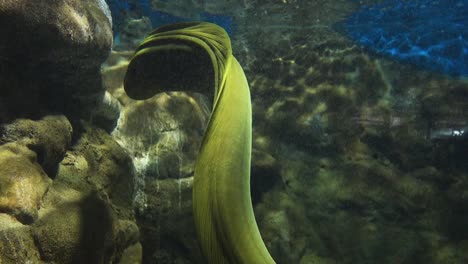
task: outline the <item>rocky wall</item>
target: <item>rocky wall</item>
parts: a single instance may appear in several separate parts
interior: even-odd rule
[[[106,95],[102,85],[100,67],[109,54],[113,42],[109,9],[104,1],[7,1],[0,2],[0,114],[0,263],[141,263],[142,250],[139,241],[139,230],[134,218],[133,203],[135,188],[135,169],[129,155],[106,131],[115,125],[118,115],[118,109]]]

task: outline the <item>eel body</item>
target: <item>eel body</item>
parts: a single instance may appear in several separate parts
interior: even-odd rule
[[[134,99],[145,99],[163,91],[179,90],[205,93],[214,92],[212,99],[213,105],[210,119],[205,132],[195,166],[193,193],[193,207],[196,229],[201,248],[208,263],[215,264],[229,263],[234,264],[268,264],[275,263],[262,240],[254,215],[250,191],[250,174],[252,127],[251,101],[248,83],[242,68],[232,53],[230,40],[226,32],[220,27],[210,23],[198,22],[169,25],[155,30],[141,43],[129,65],[125,78],[124,85],[127,94]]]

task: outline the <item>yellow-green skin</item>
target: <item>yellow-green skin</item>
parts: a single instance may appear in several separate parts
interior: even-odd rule
[[[161,91],[178,90],[205,92],[214,89],[213,106],[211,116],[202,142],[195,169],[193,192],[193,208],[197,233],[203,253],[208,263],[215,264],[229,263],[234,264],[264,264],[275,263],[268,251],[262,239],[255,220],[250,193],[250,166],[252,133],[251,102],[248,84],[241,66],[232,54],[230,39],[223,29],[211,23],[195,22],[170,25],[156,30],[149,35],[139,47],[129,65],[124,84],[127,94],[134,99],[146,99]]]

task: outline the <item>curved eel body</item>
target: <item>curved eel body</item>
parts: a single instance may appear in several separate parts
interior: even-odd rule
[[[155,30],[141,43],[129,65],[125,78],[124,87],[129,96],[136,99],[146,99],[161,91],[179,90],[192,91],[205,93],[214,90],[212,113],[204,135],[195,167],[193,194],[193,208],[197,235],[204,255],[209,263],[214,264],[228,263],[233,264],[268,264],[275,263],[262,240],[254,215],[250,191],[250,171],[252,128],[251,102],[249,88],[243,69],[233,55],[229,37],[223,29],[211,23],[194,22],[170,25]]]

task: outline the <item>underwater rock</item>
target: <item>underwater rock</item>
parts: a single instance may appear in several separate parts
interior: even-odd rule
[[[252,202],[254,205],[261,200],[263,194],[271,190],[280,180],[279,169],[280,167],[277,160],[270,154],[268,152],[257,149],[254,147],[252,150],[251,178],[251,190]]]
[[[176,180],[172,179],[147,179],[145,189],[147,200],[145,209],[138,213],[137,217],[141,230],[141,240],[145,254],[144,255],[143,263],[170,263],[177,258],[178,263],[205,263],[198,246],[198,242],[195,233],[195,229],[192,208],[192,195],[193,177]]]
[[[141,42],[144,38],[153,28],[150,20],[146,16],[141,18],[135,18],[133,19],[129,18],[125,20],[120,31],[120,33],[116,39],[113,48],[115,50],[134,50]]]
[[[119,263],[122,264],[138,264],[143,263],[142,260],[143,251],[141,243],[137,243],[127,248],[122,254],[122,256]]]
[[[111,11],[106,1],[104,0],[97,0],[97,3],[99,7],[107,18],[111,25],[111,28],[113,24]]]
[[[114,229],[116,229],[116,221],[110,204],[96,195],[89,195],[78,201],[59,204],[54,208],[50,208],[43,210],[41,217],[34,227],[33,231],[33,235],[41,254],[41,259],[48,262],[53,261],[59,263],[110,263],[113,256],[115,244]]]
[[[365,105],[377,114],[385,111],[379,109],[385,107],[385,96],[390,88],[385,75],[381,69],[378,61],[372,60],[358,49],[342,39],[340,38],[315,45],[309,44],[299,45],[281,57],[270,58],[270,62],[262,62],[263,66],[250,82],[254,107],[254,115],[255,125],[260,133],[274,137],[281,140],[294,141],[297,145],[305,148],[320,149],[328,147],[342,147],[346,143],[333,140],[337,138],[350,142],[360,134],[363,128],[361,122],[356,122],[362,111],[361,106]]]
[[[458,170],[466,168],[466,159],[461,150],[466,144],[462,137],[455,138],[450,145],[439,139],[434,147],[427,135],[427,127],[451,127],[461,131],[466,124],[462,116],[466,111],[466,81],[458,81],[417,74],[406,68],[370,57],[348,43],[339,39],[322,45],[298,44],[270,63],[264,61],[251,81],[255,133],[268,140],[254,141],[254,145],[273,155],[279,165],[277,172],[282,181],[264,194],[262,200],[257,203],[255,211],[264,238],[276,260],[282,263],[321,261],[325,263],[355,262],[365,259],[373,263],[385,258],[394,263],[403,242],[411,247],[405,247],[405,258],[417,256],[422,259],[448,246],[444,240],[434,244],[426,237],[421,243],[420,234],[405,225],[416,222],[418,227],[436,230],[438,236],[449,234],[461,240],[467,229],[463,227],[465,206],[460,202],[446,202],[441,192],[454,180],[462,190],[467,177],[455,181],[453,173],[440,170],[444,165],[436,155],[452,157],[445,162]],[[385,246],[385,252],[375,249],[383,240],[396,242]],[[456,201],[463,200],[461,192],[450,191]],[[450,222],[448,230],[441,232],[438,226],[446,225],[444,221]],[[446,206],[455,209],[447,221]],[[421,244],[428,253],[419,255]],[[359,250],[374,253],[363,257]],[[292,240],[295,245],[294,250],[289,246]],[[257,59],[265,60],[266,56]]]
[[[47,0],[34,3],[26,0],[5,0],[0,7],[0,34],[5,37],[0,42],[0,52],[3,60],[12,61],[21,65],[21,68],[33,67],[37,70],[48,63],[55,65],[73,65],[88,68],[98,67],[107,56],[112,43],[111,20],[105,15],[109,13],[104,2],[100,0],[80,1],[81,0],[63,1]],[[27,61],[29,64],[20,64]]]
[[[139,242],[140,236],[139,228],[135,222],[131,220],[123,219],[119,219],[117,222],[117,228],[115,229],[116,243],[118,246],[120,243],[120,251],[122,252],[132,247],[137,246],[141,246]],[[133,250],[132,249],[134,257],[137,251]],[[140,257],[141,259],[141,254]]]
[[[43,170],[37,161],[37,154],[21,144],[15,143],[8,143],[0,146],[0,211],[12,215],[19,221],[24,224],[31,224],[38,218],[38,210],[41,202],[52,181]]]
[[[119,219],[117,214],[112,209],[112,204],[100,197],[95,192],[85,195],[76,191],[55,189],[46,199],[45,204],[40,213],[40,219],[33,225],[32,234],[42,260],[47,262],[68,263],[112,263],[119,259],[126,250],[139,245],[139,231],[135,222],[127,220]],[[132,253],[134,259],[141,259],[141,252],[136,251]]]
[[[133,102],[127,95],[124,90],[123,86],[123,82],[125,74],[126,73],[129,61],[133,55],[134,51],[112,51],[108,58],[102,66],[102,78],[104,87],[113,97],[117,99],[122,106],[124,106]]]
[[[107,133],[104,130],[92,127],[86,127],[84,132],[72,151],[68,151],[64,159],[60,164],[56,179],[54,181],[54,185],[64,185],[68,188],[72,188],[81,192],[88,193],[96,189],[105,194],[112,202],[114,206],[119,207],[122,214],[127,216],[132,215],[132,208],[136,188],[135,175],[135,169],[131,159],[126,151]]]
[[[135,187],[135,171],[127,152],[117,144],[110,135],[103,130],[85,125],[73,149],[67,151],[65,158],[61,161],[55,178],[44,198],[39,211],[39,218],[32,228],[33,237],[41,256],[41,260],[46,262],[67,263],[117,263],[127,248],[138,247],[139,235],[139,230],[134,219],[134,212],[133,207]],[[137,251],[132,253],[133,257],[140,258]]]
[[[142,213],[143,218],[146,214],[146,208],[154,206],[149,200],[151,191],[144,187],[155,180],[168,179],[176,183],[193,176],[194,165],[208,116],[208,111],[205,103],[206,99],[200,95],[177,92],[163,93],[144,101],[139,102],[126,98],[127,103],[123,108],[116,128],[112,134],[117,142],[130,154],[136,170],[137,184],[135,198],[135,208]]]
[[[112,134],[122,146],[129,151],[133,158],[137,170],[142,174],[156,178],[182,178],[190,176],[193,172],[194,161],[199,147],[203,131],[207,121],[208,115],[205,99],[198,95],[179,92],[158,94],[151,99],[139,102],[134,101],[124,107],[117,126]]]
[[[5,264],[32,263],[41,263],[39,252],[35,246],[33,238],[31,235],[31,226],[22,224],[6,214],[0,213],[0,238],[2,242],[0,245],[0,263]]]
[[[5,0],[0,6],[0,36],[7,36],[0,39],[0,93],[9,116],[40,117],[46,112],[56,112],[72,114],[79,116],[85,115],[97,102],[99,95],[103,93],[99,68],[110,52],[112,41],[112,31],[105,4],[102,0],[79,1],[81,0],[63,1],[48,0],[37,2],[33,2],[25,0]]]
[[[334,264],[338,263],[338,262],[332,259],[326,258],[319,256],[313,252],[308,253],[303,256],[300,260],[299,264]]]
[[[110,133],[116,126],[119,116],[120,116],[121,106],[120,102],[109,92],[105,91],[102,95],[100,100],[98,102],[94,107],[90,114],[91,124],[95,125],[95,126],[103,129]]]
[[[42,119],[37,121],[25,119],[19,119],[12,123],[2,126],[0,130],[0,143],[16,142],[23,145],[37,153],[37,161],[48,174],[53,177],[53,171],[64,156],[71,143],[72,131],[71,125],[67,118],[63,116],[47,116]]]

